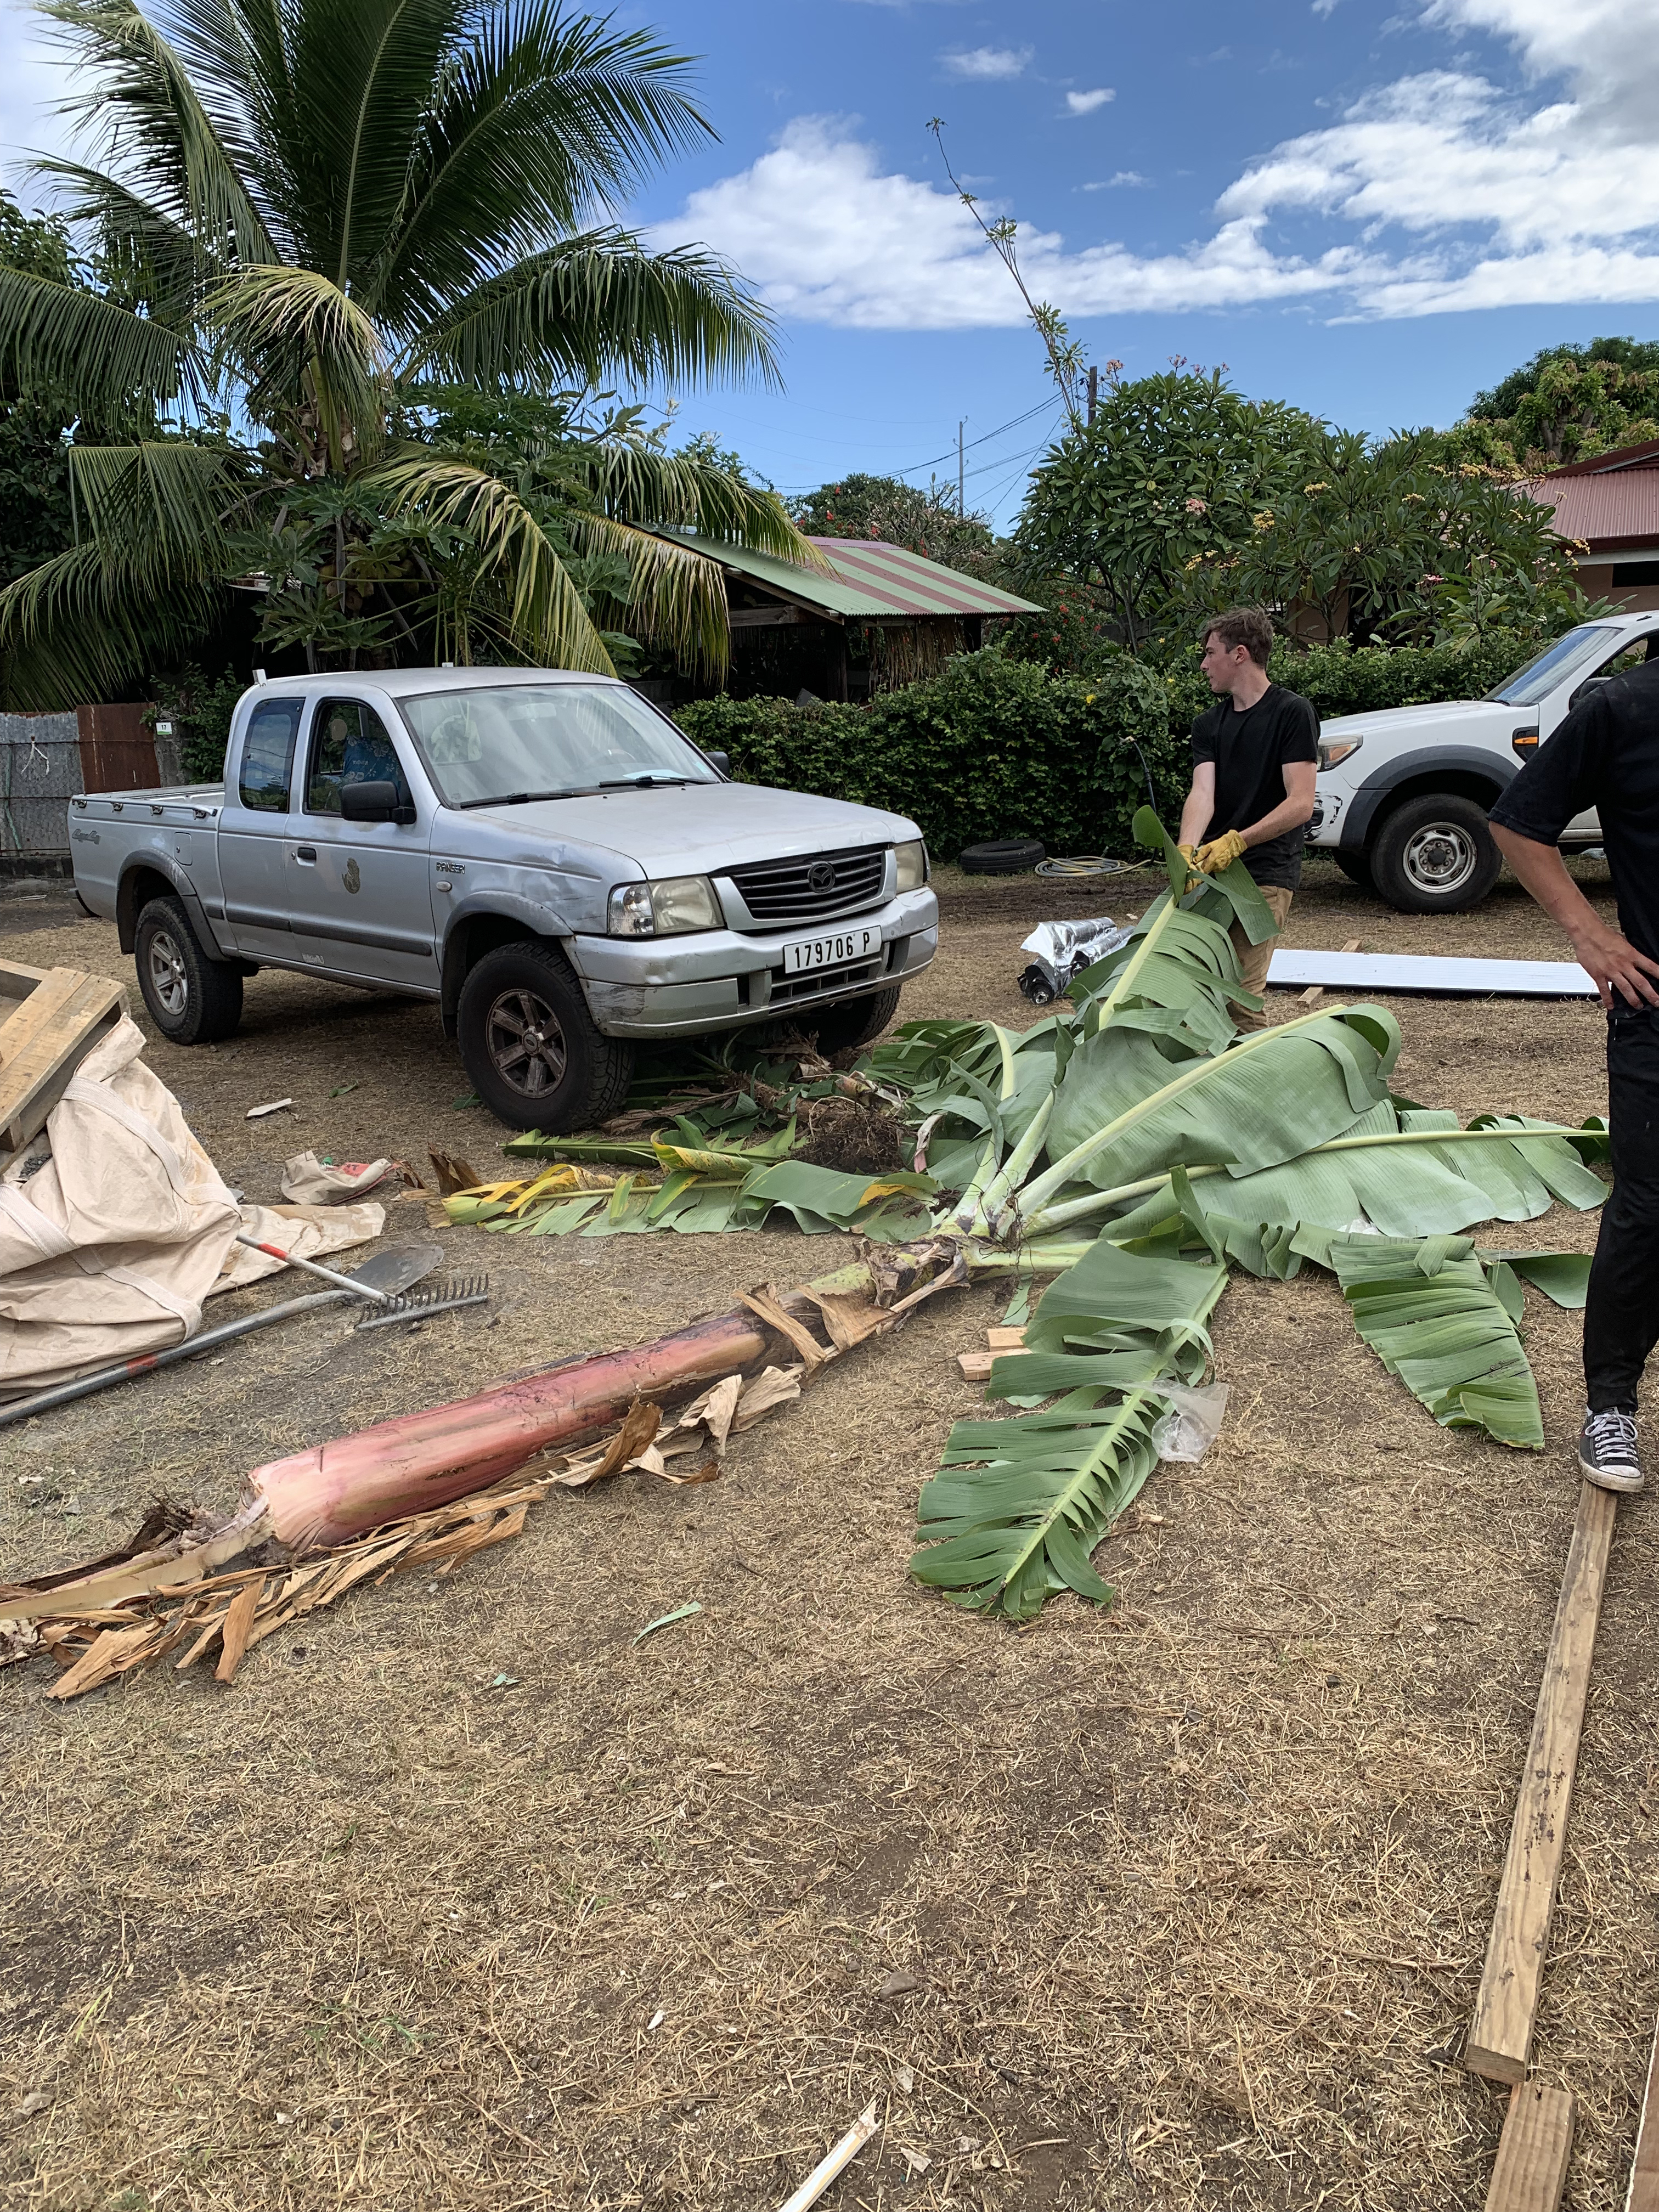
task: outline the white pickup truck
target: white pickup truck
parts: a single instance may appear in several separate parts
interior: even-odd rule
[[[1349,877],[1401,911],[1424,913],[1454,911],[1474,905],[1492,890],[1502,865],[1487,825],[1487,811],[1538,745],[1547,741],[1585,690],[1659,653],[1659,610],[1598,619],[1571,629],[1483,699],[1405,707],[1338,718],[1322,723],[1316,809],[1307,830],[1307,850],[1329,852]],[[1601,830],[1593,811],[1571,822],[1559,842],[1564,854],[1599,847]]]
[[[783,1022],[812,1030],[824,1052],[867,1042],[893,1019],[902,984],[929,965],[937,947],[938,907],[918,825],[880,809],[727,781],[724,755],[706,754],[623,683],[562,672],[473,668],[323,675],[258,684],[234,709],[223,785],[80,796],[68,809],[76,890],[89,912],[116,921],[151,1018],[173,1043],[193,1046],[231,1035],[240,1018],[244,979],[272,966],[434,1000],[479,1097],[508,1126],[565,1132],[614,1114],[625,1097],[636,1045]]]

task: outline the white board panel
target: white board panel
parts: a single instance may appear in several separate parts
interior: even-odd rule
[[[1267,981],[1274,988],[1299,988],[1316,984],[1344,990],[1416,993],[1442,995],[1596,996],[1595,985],[1577,962],[1513,961],[1288,949],[1281,946],[1273,955]]]

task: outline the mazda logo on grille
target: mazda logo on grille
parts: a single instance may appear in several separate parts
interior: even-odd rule
[[[828,861],[820,860],[811,864],[807,872],[808,887],[816,891],[826,891],[835,890],[837,880],[835,866]]]

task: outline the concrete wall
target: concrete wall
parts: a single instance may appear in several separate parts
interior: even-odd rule
[[[22,856],[61,858],[68,854],[67,801],[83,790],[77,717],[73,712],[56,714],[0,714],[0,863],[15,869]]]

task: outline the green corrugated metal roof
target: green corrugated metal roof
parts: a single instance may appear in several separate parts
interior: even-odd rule
[[[885,542],[832,538],[811,539],[830,563],[833,574],[806,568],[773,556],[682,532],[674,532],[711,557],[762,587],[775,589],[788,600],[853,621],[949,616],[1013,615],[1042,611],[1034,604]]]

